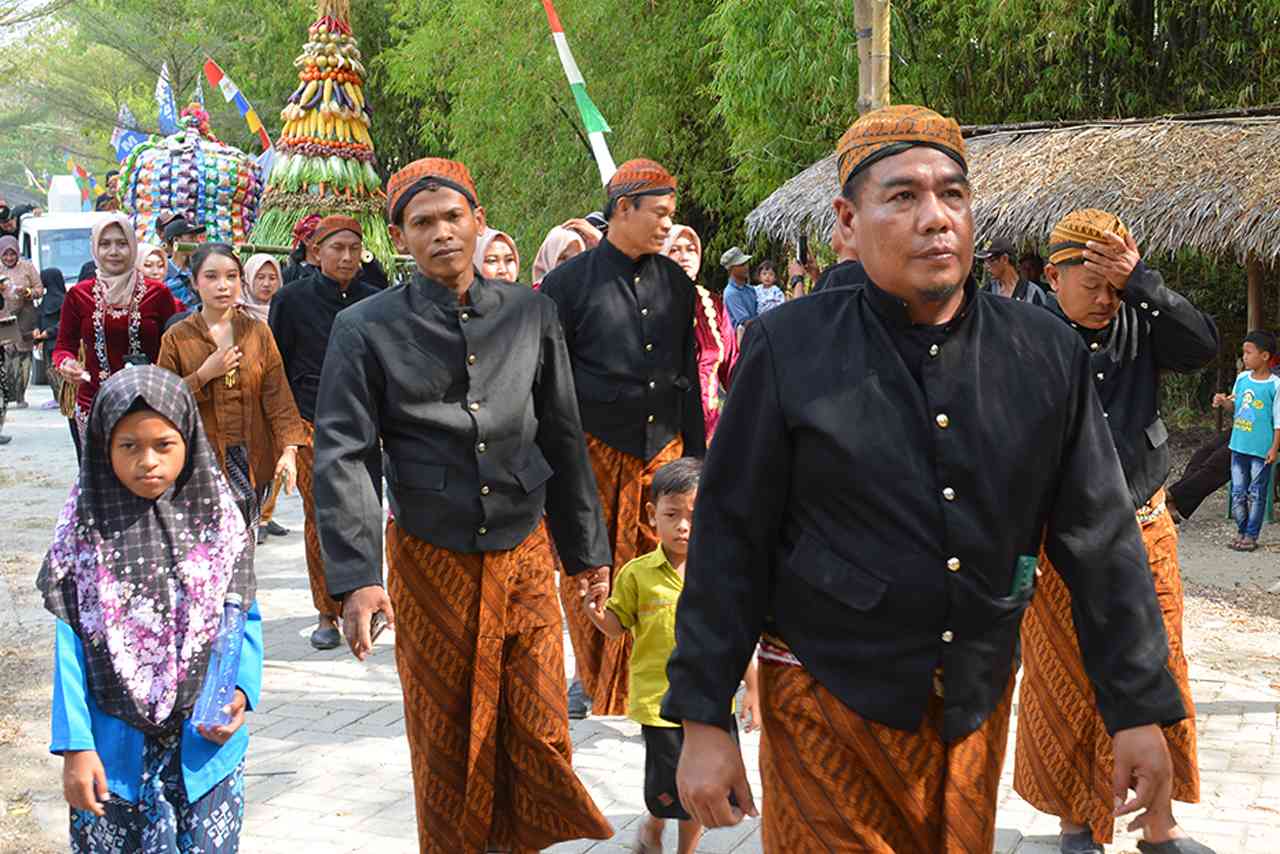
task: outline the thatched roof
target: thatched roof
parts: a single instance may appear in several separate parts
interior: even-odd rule
[[[966,128],[978,239],[1000,236],[1016,240],[1046,240],[1052,225],[1064,214],[1078,207],[1100,207],[1117,214],[1135,234],[1145,254],[1166,254],[1185,247],[1242,259],[1252,254],[1267,262],[1280,259],[1280,115],[1195,119],[1176,117],[1146,121],[1121,121],[1072,126],[1013,126],[1006,128]],[[773,193],[747,217],[748,235],[793,240],[803,234],[827,240],[835,220],[831,202],[838,191],[835,157],[831,155],[793,178]]]

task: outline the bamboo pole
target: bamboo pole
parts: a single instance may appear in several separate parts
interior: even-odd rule
[[[873,109],[872,77],[872,34],[873,0],[853,0],[854,20],[858,60],[858,96],[856,108],[860,116]]]
[[[891,35],[891,0],[872,0],[872,36],[870,52],[871,72],[871,92],[872,110],[889,106],[891,102],[890,79]]]
[[[1248,331],[1262,329],[1264,325],[1263,313],[1264,309],[1264,265],[1256,256],[1250,255],[1246,261],[1247,281],[1247,321]]]

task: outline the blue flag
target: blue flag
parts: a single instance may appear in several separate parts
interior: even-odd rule
[[[155,91],[155,96],[158,107],[158,124],[163,134],[173,134],[179,130],[178,117],[178,112],[169,78],[169,73],[165,62],[162,67]]]
[[[136,130],[137,122],[127,105],[122,105],[119,111],[116,125],[110,141],[115,150],[117,162],[124,162],[136,146],[147,140],[147,135]]]

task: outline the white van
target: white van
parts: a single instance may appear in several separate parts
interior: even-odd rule
[[[48,196],[49,205],[45,214],[38,217],[28,215],[22,219],[19,236],[20,254],[31,261],[38,270],[56,267],[61,270],[69,288],[79,281],[79,273],[82,266],[91,259],[90,242],[91,230],[96,223],[108,217],[104,212],[81,212],[81,197],[72,175],[54,176],[51,181]]]

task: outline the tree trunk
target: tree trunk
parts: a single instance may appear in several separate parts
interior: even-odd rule
[[[871,49],[872,84],[871,98],[873,110],[889,106],[891,100],[890,87],[891,29],[891,0],[872,0],[872,27],[873,31]]]
[[[1247,320],[1248,332],[1264,328],[1264,277],[1265,269],[1263,263],[1254,256],[1250,255],[1246,262],[1247,278]]]
[[[856,108],[861,116],[872,109],[873,99],[872,84],[873,80],[872,63],[872,10],[873,0],[853,0],[855,33],[857,46],[859,76],[858,96]]]

